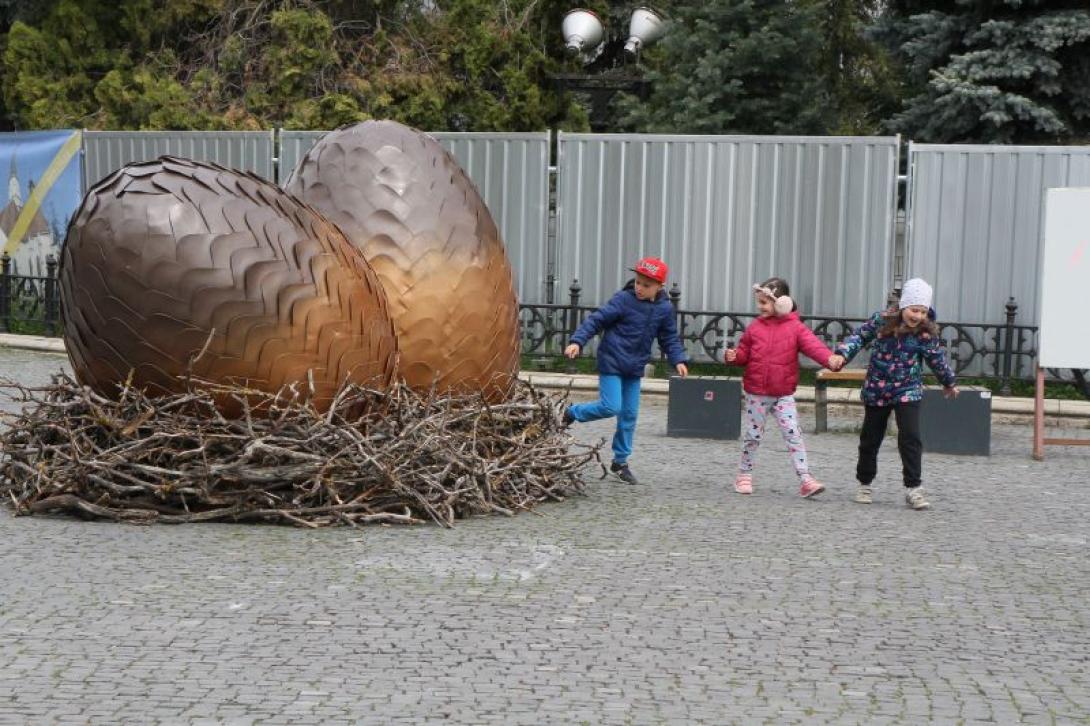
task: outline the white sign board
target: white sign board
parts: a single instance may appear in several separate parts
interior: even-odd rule
[[[1090,188],[1053,188],[1046,191],[1041,290],[1039,345],[1038,364],[1043,367],[1084,369],[1090,367],[1090,259]]]

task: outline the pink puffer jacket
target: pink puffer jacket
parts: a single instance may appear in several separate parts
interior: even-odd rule
[[[792,395],[796,390],[799,374],[798,355],[800,351],[820,365],[826,366],[832,353],[801,320],[796,311],[785,316],[759,317],[747,327],[739,342],[735,361],[727,364],[744,366],[743,387],[746,392],[756,395],[777,396]]]

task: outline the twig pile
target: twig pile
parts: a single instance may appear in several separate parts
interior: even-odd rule
[[[32,388],[0,381],[9,398],[24,403],[19,414],[0,414],[0,494],[19,514],[64,511],[128,522],[267,521],[315,527],[339,524],[436,522],[450,527],[456,518],[487,513],[511,514],[582,490],[581,469],[593,459],[601,465],[597,446],[576,445],[559,424],[564,397],[544,394],[520,383],[506,402],[489,405],[478,397],[421,396],[402,386],[386,393],[353,385],[340,390],[328,411],[320,414],[295,388],[271,395],[239,387],[191,383],[188,392],[154,399],[133,388],[124,388],[116,402],[99,396],[64,375],[56,375],[51,386]],[[223,418],[214,403],[233,397],[244,409],[238,419]]]

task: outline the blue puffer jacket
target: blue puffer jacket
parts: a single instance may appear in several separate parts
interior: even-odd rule
[[[650,358],[652,343],[656,338],[672,366],[689,361],[677,333],[674,309],[665,292],[661,291],[654,301],[642,301],[636,295],[633,281],[629,281],[622,290],[615,294],[608,302],[593,313],[582,323],[570,340],[582,348],[597,334],[604,331],[597,353],[598,371],[603,374],[627,376],[643,376],[644,367]]]

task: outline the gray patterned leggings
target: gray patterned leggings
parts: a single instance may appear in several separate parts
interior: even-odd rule
[[[755,455],[759,447],[769,412],[773,414],[781,431],[800,481],[810,476],[806,451],[797,417],[796,401],[792,395],[780,397],[757,395],[746,393],[744,402],[743,423],[743,447],[738,470],[744,474],[753,471]]]

